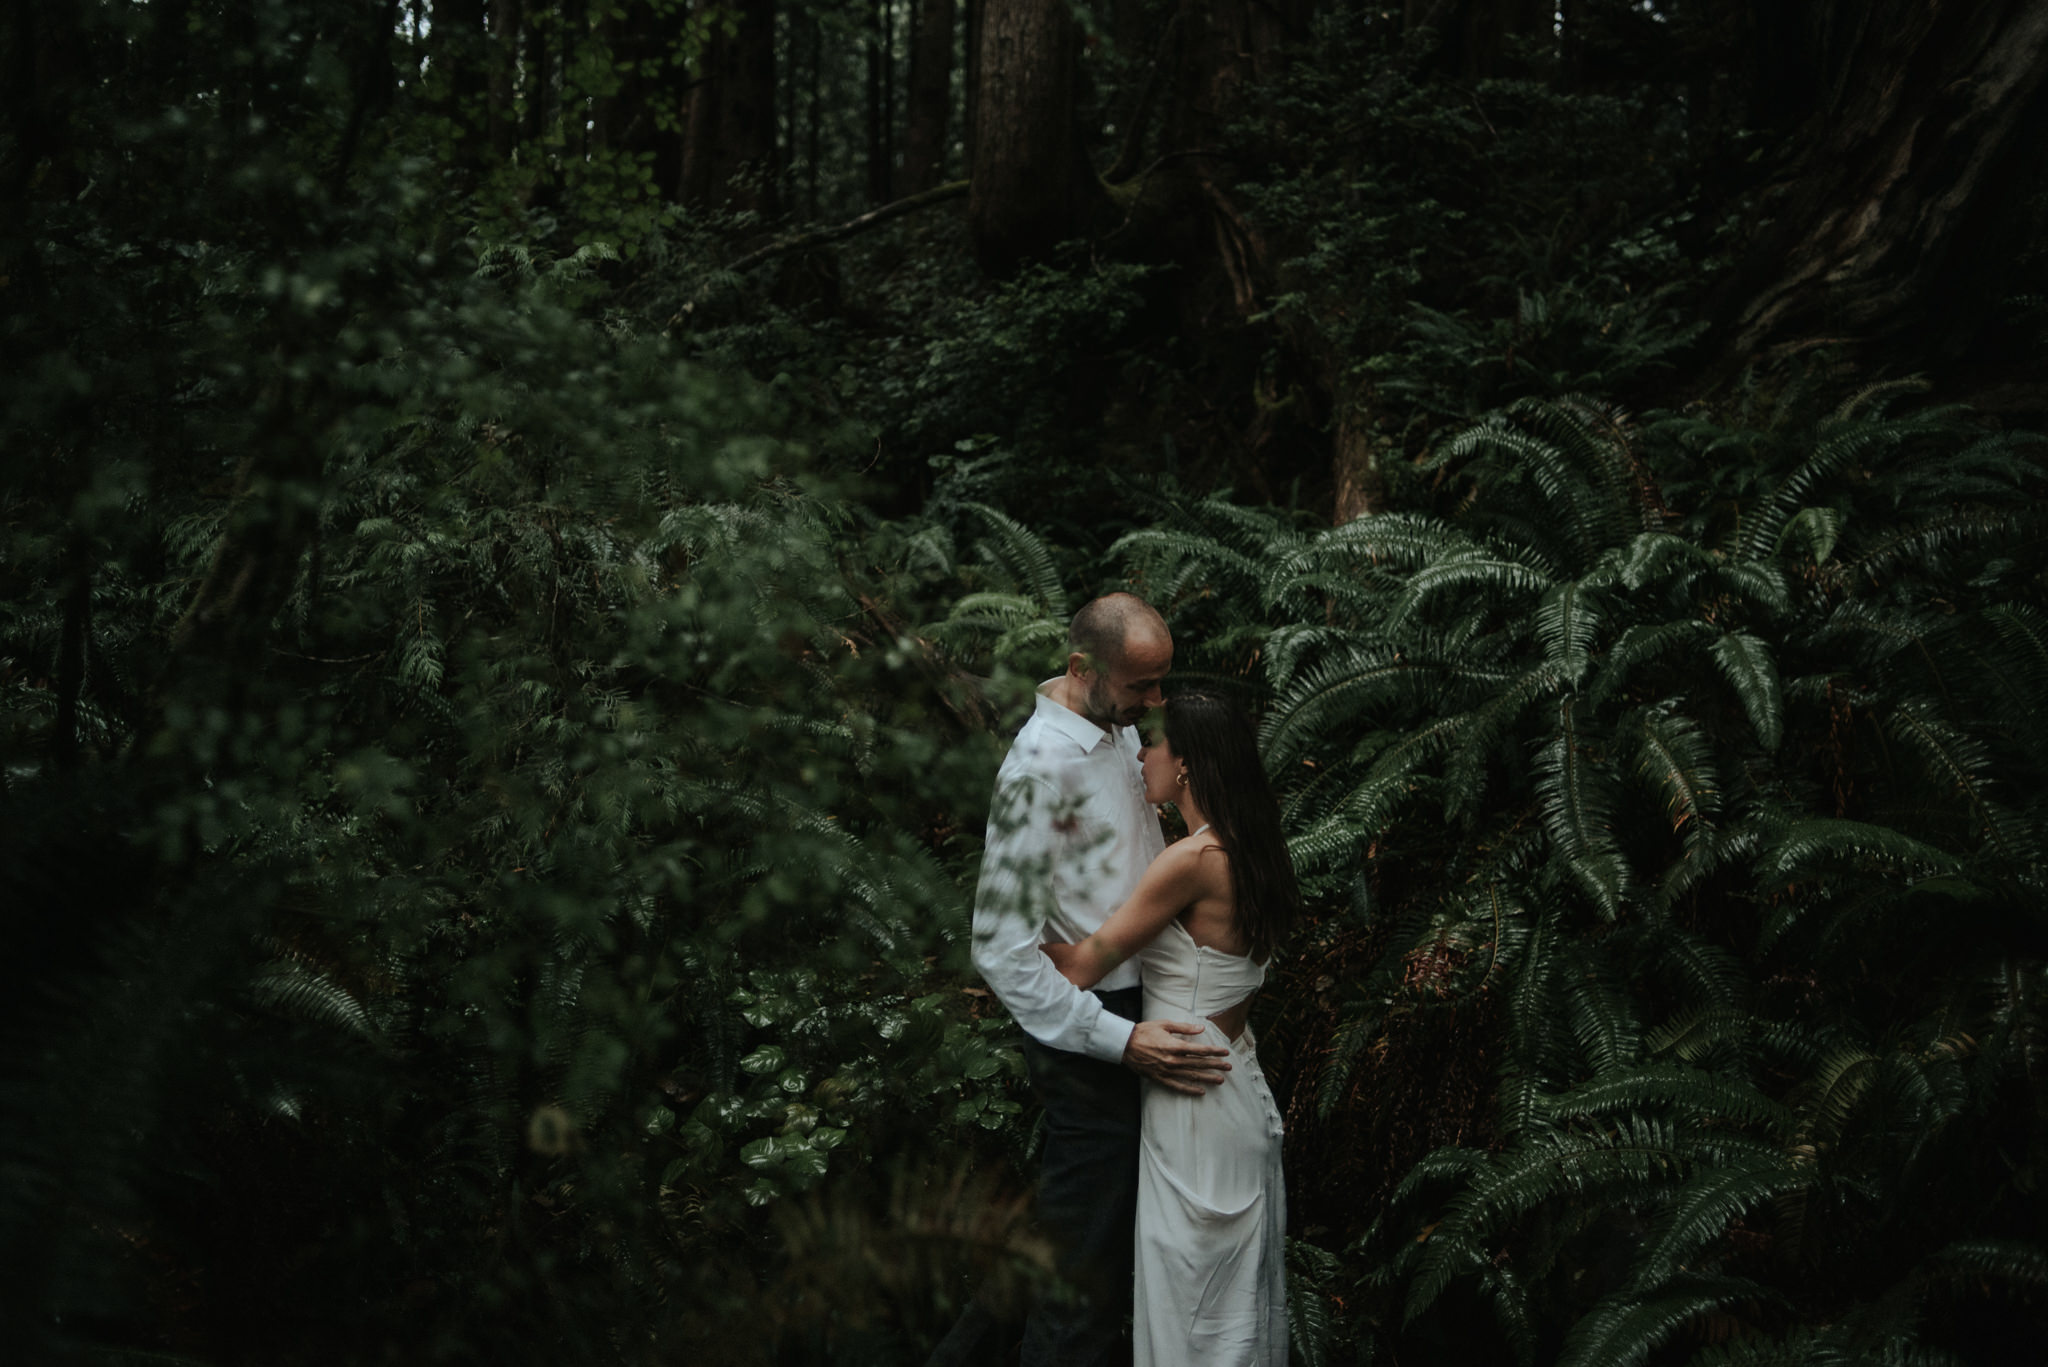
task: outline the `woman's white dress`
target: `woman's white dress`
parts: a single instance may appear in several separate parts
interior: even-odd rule
[[[1197,944],[1177,919],[1141,951],[1145,1020],[1168,1019],[1203,1025],[1205,1032],[1189,1041],[1229,1048],[1231,1069],[1223,1083],[1194,1098],[1152,1083],[1144,1083],[1134,1288],[1134,1367],[1285,1367],[1287,1356],[1284,1247],[1285,1197],[1281,1155],[1282,1121],[1260,1069],[1249,1025],[1233,1044],[1207,1016],[1224,1012],[1253,994],[1263,981],[1264,968],[1251,960]]]

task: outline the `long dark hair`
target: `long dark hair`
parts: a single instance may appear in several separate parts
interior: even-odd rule
[[[1234,701],[1216,694],[1192,692],[1172,694],[1165,702],[1164,729],[1173,754],[1187,764],[1189,790],[1230,859],[1235,904],[1235,925],[1254,959],[1264,962],[1291,928],[1299,908],[1299,895],[1275,800],[1261,761],[1250,719]]]

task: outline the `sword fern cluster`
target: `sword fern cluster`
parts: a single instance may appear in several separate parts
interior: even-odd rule
[[[1365,1337],[1467,1342],[1480,1305],[1516,1360],[1626,1364],[1738,1334],[1730,1361],[1822,1361],[1865,1348],[1902,1351],[1956,1287],[2040,1286],[2033,1166],[1984,1136],[2030,1132],[2039,1155],[2048,743],[2048,558],[2041,533],[2039,443],[1973,428],[1952,412],[1888,416],[1877,392],[1804,429],[1745,430],[1692,414],[1643,425],[1592,401],[1528,402],[1491,415],[1441,447],[1429,464],[1438,512],[1374,516],[1320,532],[1215,500],[1185,505],[1120,547],[1135,576],[1188,616],[1238,610],[1258,649],[1238,656],[1269,696],[1262,735],[1305,879],[1330,899],[1355,886],[1357,912],[1329,918],[1303,952],[1361,964],[1298,1010],[1313,1048],[1298,1061],[1297,1149],[1356,1176],[1388,1162],[1385,1209],[1359,1214],[1357,1253],[1388,1319]],[[1471,1144],[1426,1152],[1345,1155],[1320,1146],[1401,1070],[1466,1074],[1490,1097]],[[1482,1057],[1437,1055],[1412,1020],[1480,1020]],[[1752,483],[1734,498],[1711,486],[1717,462],[1747,461]]]

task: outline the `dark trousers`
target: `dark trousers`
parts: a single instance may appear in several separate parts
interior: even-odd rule
[[[1023,1050],[1045,1116],[1037,1213],[1040,1228],[1054,1244],[1057,1270],[1066,1289],[1040,1298],[1025,1323],[1020,1367],[1106,1367],[1129,1359],[1122,1329],[1130,1313],[1140,1122],[1140,1081],[1127,1068],[1044,1046],[1026,1037]],[[1006,1358],[1008,1331],[986,1308],[976,1301],[933,1353],[928,1367],[990,1366]],[[1143,1007],[1141,988],[1098,994],[1108,1010],[1135,1021]]]

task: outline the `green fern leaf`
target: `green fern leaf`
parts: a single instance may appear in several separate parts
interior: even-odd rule
[[[1787,1108],[1741,1079],[1722,1073],[1660,1062],[1609,1067],[1570,1092],[1541,1095],[1535,1103],[1539,1116],[1555,1121],[1653,1109],[1691,1117],[1694,1121],[1717,1120],[1746,1126],[1785,1127],[1792,1119]]]
[[[1759,740],[1766,750],[1775,750],[1782,738],[1783,720],[1783,703],[1777,671],[1768,647],[1759,639],[1746,633],[1733,632],[1722,635],[1715,643],[1711,653],[1744,709]]]
[[[294,960],[274,960],[257,969],[250,981],[250,996],[257,1004],[292,1019],[337,1030],[374,1043],[381,1037],[369,1014],[356,996],[324,975]]]
[[[1957,858],[1889,827],[1838,818],[1817,818],[1787,825],[1764,857],[1763,868],[1766,876],[1778,879],[1809,877],[1839,869],[1859,870],[1888,875],[1902,873],[1922,876],[1952,874],[1961,868]]]
[[[993,535],[982,543],[984,552],[990,554],[1013,574],[1019,586],[1040,602],[1051,616],[1062,621],[1069,615],[1069,603],[1063,580],[1049,544],[1041,537],[1000,511],[979,503],[966,503],[961,506],[981,519]]]
[[[1545,595],[1536,612],[1537,633],[1546,650],[1549,661],[1563,672],[1567,681],[1576,684],[1583,678],[1604,617],[1603,607],[1597,595],[1589,593],[1581,581],[1568,581],[1554,587]]]
[[[1613,841],[1611,826],[1615,787],[1611,774],[1593,760],[1577,728],[1572,698],[1560,702],[1558,732],[1539,755],[1536,791],[1544,822],[1570,873],[1606,920],[1617,920],[1630,885],[1630,869]]]
[[[1634,1367],[1681,1327],[1707,1313],[1736,1302],[1777,1299],[1757,1283],[1738,1278],[1688,1277],[1666,1283],[1647,1295],[1624,1294],[1604,1299],[1570,1329],[1560,1353],[1557,1367]]]
[[[1666,707],[1649,709],[1640,714],[1635,724],[1637,771],[1663,795],[1665,810],[1673,831],[1685,834],[1689,845],[1705,826],[1709,828],[1719,799],[1710,743],[1690,720]]]

